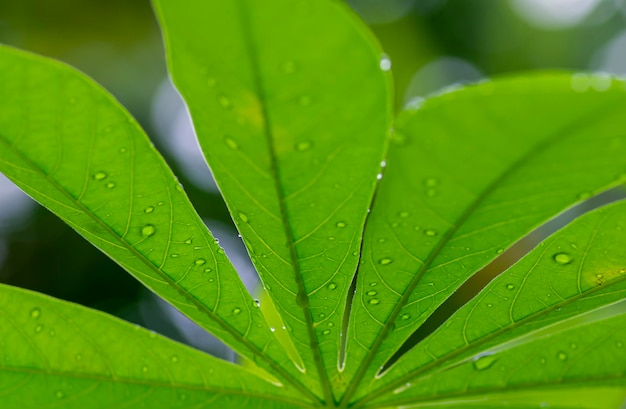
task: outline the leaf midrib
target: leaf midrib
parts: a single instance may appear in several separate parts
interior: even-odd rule
[[[526,161],[555,143],[568,136],[572,130],[579,130],[585,126],[590,127],[590,119],[596,118],[599,113],[613,112],[620,108],[611,102],[603,105],[590,113],[579,118],[566,126],[552,136],[542,140],[533,147],[510,166],[497,178],[473,201],[444,235],[419,269],[402,296],[392,311],[386,324],[381,331],[366,356],[341,400],[340,407],[346,408],[357,389],[360,385],[378,350],[386,338],[401,309],[405,306],[413,291],[423,276],[430,268],[432,264],[446,246],[450,240],[486,199],[508,178],[525,165]]]
[[[261,114],[263,118],[263,131],[266,141],[270,158],[270,168],[273,176],[274,188],[279,204],[280,216],[287,241],[292,266],[298,291],[296,297],[303,297],[305,301],[302,310],[315,365],[320,381],[325,401],[329,403],[333,402],[332,390],[328,376],[324,367],[320,349],[314,329],[313,320],[310,312],[308,295],[305,288],[297,254],[295,247],[296,243],[286,205],[286,197],[280,182],[279,172],[274,143],[274,136],[272,130],[271,118],[266,106],[267,95],[265,86],[262,77],[257,49],[252,31],[252,21],[248,9],[241,0],[237,0],[237,7],[242,23],[242,31],[246,49],[249,56],[250,69],[253,77],[253,90],[259,99]]]

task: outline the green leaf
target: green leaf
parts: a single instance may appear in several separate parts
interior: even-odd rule
[[[121,408],[125,407],[180,408],[198,407],[210,404],[219,407],[256,408],[290,408],[302,406],[302,401],[292,389],[276,386],[249,373],[241,368],[169,340],[156,334],[97,311],[28,291],[0,284],[0,402],[3,409],[23,409],[49,407],[76,408]]]
[[[368,32],[342,3],[328,0],[312,1],[291,0],[210,2],[201,0],[187,1],[184,8],[174,0],[156,0],[155,4],[165,35],[170,67],[174,81],[187,102],[204,153],[267,290],[287,327],[307,373],[320,377],[325,399],[330,400],[330,384],[340,383],[340,358],[342,326],[348,293],[357,265],[363,227],[384,156],[391,117],[390,78],[386,59]]]
[[[623,183],[626,166],[626,133],[620,129],[626,107],[625,82],[604,77],[587,77],[587,81],[604,81],[603,91],[576,92],[571,85],[580,77],[567,74],[548,73],[483,83],[428,99],[421,108],[402,113],[396,125],[397,133],[390,149],[387,167],[366,230],[347,347],[347,361],[356,365],[346,368],[345,376],[351,384],[344,398],[345,403],[356,390],[361,380],[369,382],[419,325],[469,277],[534,228],[576,203],[594,194]],[[358,395],[367,393],[363,387]]]
[[[626,262],[624,258],[626,219],[626,202],[622,201],[585,215],[541,244],[516,264],[491,282],[482,292],[453,315],[446,324],[396,362],[389,371],[370,385],[370,393],[363,403],[387,392],[387,397],[380,400],[399,404],[429,400],[440,400],[462,395],[497,394],[509,390],[522,395],[537,389],[566,388],[575,395],[580,386],[596,387],[617,386],[626,394]],[[560,402],[542,399],[551,406]]]
[[[152,290],[166,299],[188,316],[238,351],[278,377],[290,378],[282,367],[293,367],[224,253],[199,218],[173,174],[138,125],[114,99],[91,80],[65,65],[0,45],[0,77],[12,79],[0,83],[0,170],[28,194],[52,211]]]

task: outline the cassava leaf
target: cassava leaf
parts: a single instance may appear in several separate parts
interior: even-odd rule
[[[0,170],[33,198],[43,204],[152,290],[166,299],[192,319],[278,377],[289,377],[281,367],[293,368],[226,256],[199,218],[176,179],[136,122],[112,97],[88,78],[67,66],[0,45],[0,77],[12,79],[0,83]]]
[[[581,386],[612,386],[626,390],[626,260],[624,256],[626,220],[626,202],[622,201],[595,211],[580,218],[542,243],[512,267],[492,281],[480,294],[454,314],[446,324],[405,355],[386,373],[372,384],[364,402],[374,399],[387,392],[389,396],[381,399],[396,404],[411,401],[447,399],[452,396],[501,393],[506,390],[529,391],[553,388],[567,388],[573,396]],[[543,402],[553,406],[560,402],[544,398]]]
[[[301,397],[292,389],[276,386],[249,373],[241,368],[174,342],[148,331],[97,311],[28,291],[0,284],[0,406],[4,409],[50,408],[55,407],[84,409],[145,407],[156,408],[184,408],[206,406],[248,408],[294,408],[302,405]]]
[[[366,229],[347,346],[347,361],[355,364],[346,368],[345,375],[351,386],[343,399],[348,400],[363,379],[367,384],[424,320],[469,277],[534,228],[584,198],[622,183],[626,164],[626,134],[620,126],[626,106],[625,82],[604,77],[586,77],[589,82],[603,82],[602,93],[589,86],[589,92],[577,92],[571,85],[581,77],[555,73],[544,73],[483,83],[428,99],[420,109],[402,113],[396,125],[397,133],[389,152],[388,163]]]
[[[170,67],[174,81],[187,102],[201,146],[251,256],[309,374],[320,378],[324,398],[331,400],[329,383],[338,383],[342,322],[348,293],[357,264],[363,226],[381,167],[391,120],[389,63],[363,26],[342,3],[334,1],[273,0],[269,1],[242,0],[227,2],[187,1],[184,8],[174,0],[154,0],[165,35]]]

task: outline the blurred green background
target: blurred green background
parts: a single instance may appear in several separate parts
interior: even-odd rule
[[[451,85],[516,72],[541,69],[591,70],[626,75],[626,0],[348,0],[350,4],[372,28],[391,60],[396,83],[397,107]],[[159,31],[148,0],[0,0],[0,42],[59,59],[84,71],[109,89],[139,120],[179,176],[194,204],[237,265],[251,289],[255,284],[254,274],[224,205],[198,152],[184,107],[168,81]],[[33,203],[0,175],[0,282],[31,289],[106,311],[225,357],[231,357],[227,350],[147,292],[132,278],[48,212]]]

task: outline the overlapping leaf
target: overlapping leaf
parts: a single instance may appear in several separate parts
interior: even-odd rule
[[[624,82],[605,77],[538,74],[531,76],[489,82],[428,99],[421,109],[403,113],[397,122],[398,133],[389,153],[389,162],[367,225],[348,342],[347,360],[356,365],[345,368],[347,380],[353,380],[345,400],[355,391],[360,380],[369,381],[420,324],[469,277],[534,228],[584,198],[622,183],[626,164],[626,133],[618,127],[626,107]],[[579,92],[581,85],[572,81],[587,81],[588,92]]]
[[[129,408],[133,407],[172,408],[205,407],[209,404],[218,407],[259,408],[292,408],[304,406],[300,395],[292,389],[271,384],[235,366],[166,339],[156,334],[96,311],[38,294],[0,284],[0,406],[5,409],[53,408]]]
[[[155,4],[165,33],[171,71],[175,82],[188,104],[201,146],[266,288],[289,330],[307,372],[313,377],[321,377],[325,399],[331,399],[326,371],[332,383],[340,382],[338,368],[342,321],[347,295],[357,263],[363,225],[381,166],[391,117],[388,62],[362,25],[343,4],[333,1],[276,0],[272,1],[239,0],[226,2],[188,1],[183,8],[173,0],[156,0]]]
[[[170,170],[137,124],[116,101],[88,78],[61,64],[2,46],[0,50],[0,77],[12,79],[0,83],[0,170],[31,196],[48,208],[146,285],[214,334],[279,377],[289,370],[299,375],[265,323],[263,317],[222,250],[205,227]]]
[[[454,314],[445,325],[404,356],[381,378],[371,383],[365,402],[387,393],[381,400],[398,404],[428,400],[441,400],[464,395],[503,393],[507,389],[518,391],[521,395],[537,389],[569,388],[571,394],[577,394],[571,388],[613,386],[626,392],[626,260],[624,256],[626,220],[626,202],[619,202],[582,217],[544,242],[507,271],[495,279],[474,299]],[[543,398],[551,406],[560,402]]]

